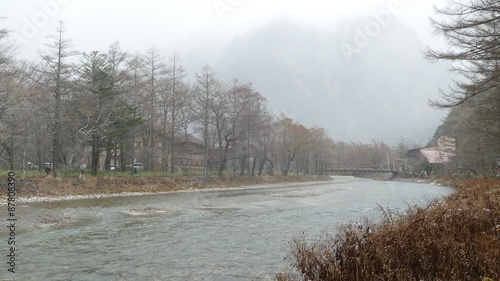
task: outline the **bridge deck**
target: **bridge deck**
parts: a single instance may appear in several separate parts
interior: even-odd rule
[[[396,173],[399,171],[395,170],[382,169],[368,168],[328,168],[323,170],[326,172],[355,172],[362,173],[360,172],[367,173]]]

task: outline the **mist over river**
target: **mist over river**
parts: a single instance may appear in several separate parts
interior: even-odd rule
[[[340,224],[361,221],[366,217],[379,218],[383,215],[378,205],[402,212],[410,205],[423,205],[454,192],[452,188],[427,184],[390,181],[378,181],[348,177],[337,177],[331,182],[286,186],[274,186],[266,188],[252,187],[236,190],[184,192],[168,194],[32,203],[19,203],[17,208],[16,259],[16,274],[8,273],[4,261],[0,280],[257,280],[272,276],[286,266],[284,259],[290,249],[289,243],[293,237],[302,234],[309,240],[317,239],[326,233],[333,233]],[[1,223],[2,230],[6,223],[4,218]],[[2,246],[7,250],[6,241]]]

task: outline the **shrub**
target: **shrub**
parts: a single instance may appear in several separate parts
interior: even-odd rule
[[[326,237],[315,243],[309,244],[302,238],[294,239],[288,259],[298,276],[280,273],[275,280],[500,280],[500,190],[498,181],[486,180],[466,184],[457,192],[441,202],[435,202],[426,207],[410,207],[404,215],[396,215],[384,210],[384,219],[378,224],[368,221],[361,224],[344,225],[335,235]]]

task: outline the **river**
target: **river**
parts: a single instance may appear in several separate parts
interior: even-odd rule
[[[378,181],[348,177],[337,177],[333,182],[262,188],[248,188],[235,190],[186,192],[167,194],[20,204],[17,209],[16,248],[16,273],[8,273],[5,261],[0,274],[0,280],[263,280],[285,268],[286,263],[283,259],[291,249],[289,243],[293,237],[302,234],[309,240],[317,239],[328,233],[333,233],[339,225],[359,221],[366,217],[378,219],[382,213],[379,206],[402,212],[410,205],[423,205],[454,192],[452,188],[427,184],[391,181]],[[7,253],[7,242],[2,237],[3,245]],[[0,224],[5,228],[5,218]]]

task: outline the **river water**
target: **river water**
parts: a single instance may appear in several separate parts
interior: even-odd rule
[[[289,243],[293,237],[303,234],[308,240],[313,240],[335,231],[339,225],[361,221],[366,217],[380,218],[382,214],[379,206],[387,207],[394,211],[404,212],[408,205],[423,205],[452,193],[452,188],[433,185],[390,181],[377,181],[347,177],[337,177],[333,182],[287,186],[273,186],[265,188],[249,188],[237,190],[185,192],[181,193],[37,203],[24,203],[17,207],[16,260],[16,274],[8,273],[4,261],[0,274],[0,280],[259,280],[271,277],[286,266],[284,259],[290,249]],[[5,253],[7,249],[6,239],[2,239]]]

